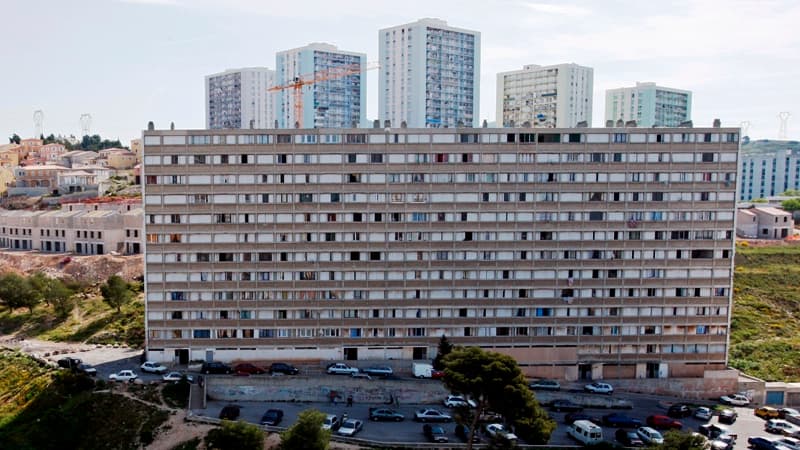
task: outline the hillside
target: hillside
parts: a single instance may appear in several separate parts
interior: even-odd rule
[[[757,248],[738,245],[734,281],[734,304],[731,331],[730,365],[751,375],[770,381],[800,381],[800,301],[800,246],[774,246]]]

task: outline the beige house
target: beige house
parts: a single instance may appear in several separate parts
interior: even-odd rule
[[[107,166],[114,169],[123,170],[132,169],[137,163],[137,159],[135,154],[125,149],[116,149],[118,150],[107,154]]]
[[[761,239],[783,239],[792,237],[794,228],[794,221],[791,213],[784,210],[772,207],[754,207],[749,210],[758,217],[758,230],[757,237]]]
[[[758,216],[753,212],[751,208],[738,208],[737,212],[736,233],[738,237],[744,238],[755,239],[758,237]]]

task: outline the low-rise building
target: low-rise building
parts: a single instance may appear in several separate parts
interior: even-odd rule
[[[107,164],[108,167],[119,170],[123,170],[132,169],[137,163],[136,155],[132,152],[125,149],[113,149],[117,151],[109,152],[106,154]]]
[[[38,165],[22,166],[15,168],[16,187],[31,187],[53,189],[57,187],[58,183],[58,174],[68,168],[58,165],[48,165]]]
[[[65,146],[61,144],[57,143],[52,143],[41,146],[38,152],[39,159],[48,163],[55,163],[60,160],[61,156],[67,152]]]
[[[80,150],[75,150],[73,151],[67,152],[62,155],[59,161],[61,165],[72,168],[76,168],[82,165],[92,165],[102,158],[97,152]]]
[[[22,147],[16,144],[7,144],[5,145],[0,145],[0,167],[14,167],[19,165],[20,158],[19,154]]]
[[[737,224],[736,228],[737,236],[744,238],[757,239],[783,239],[793,237],[794,221],[792,213],[772,206],[751,206],[747,208],[739,208],[737,211]]]
[[[0,210],[0,248],[16,250],[32,250],[44,252],[73,253],[84,255],[94,255],[115,252],[128,254],[140,253],[143,243],[141,230],[143,212],[139,202],[123,201],[121,202],[97,203],[89,202],[62,205],[61,209],[48,211]]]

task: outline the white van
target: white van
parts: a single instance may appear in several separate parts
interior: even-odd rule
[[[599,443],[603,441],[603,437],[602,428],[587,420],[578,420],[568,427],[567,433],[569,436],[585,445],[591,445]]]
[[[412,363],[412,372],[415,378],[432,378],[433,367],[432,364],[424,363],[418,363],[414,362],[416,363]]]

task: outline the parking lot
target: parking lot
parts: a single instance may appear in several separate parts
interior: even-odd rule
[[[344,415],[364,421],[364,429],[356,436],[364,439],[391,442],[425,442],[421,424],[413,420],[415,410],[426,407],[433,407],[450,414],[455,413],[443,406],[439,398],[437,404],[402,404],[397,408],[390,406],[406,416],[404,422],[369,422],[369,407],[387,407],[383,404],[358,404],[348,407],[342,402],[336,404],[328,403],[260,402],[234,402],[242,407],[240,419],[259,424],[260,418],[267,409],[274,408],[283,410],[285,414],[280,426],[287,427],[293,423],[301,411],[313,408],[328,414]],[[598,418],[616,412],[644,421],[649,415],[666,414],[666,409],[672,402],[682,402],[677,398],[658,397],[619,392],[612,395],[613,398],[628,400],[634,405],[633,409],[584,409],[585,413]],[[764,420],[754,416],[752,408],[734,407],[740,416],[733,425],[726,425],[731,432],[739,436],[734,449],[746,449],[748,436],[772,436],[764,431]],[[565,413],[549,411],[550,416],[559,424],[550,441],[551,445],[573,445],[577,444],[566,434],[567,426],[564,422]],[[195,410],[195,414],[217,417],[222,408],[231,402],[211,400],[205,410]],[[697,431],[698,427],[706,422],[691,417],[680,419],[684,426],[683,431]],[[455,423],[446,423],[444,427],[450,442],[461,442],[454,434]],[[560,398],[581,397],[584,393],[563,391],[555,395]],[[613,441],[616,428],[603,427],[605,440]],[[708,423],[717,423],[716,415]]]
[[[294,423],[299,413],[305,409],[314,408],[328,414],[346,415],[364,421],[364,429],[357,436],[365,439],[400,442],[425,442],[422,425],[413,421],[414,410],[424,407],[435,407],[443,411],[449,412],[441,403],[442,399],[435,399],[436,404],[400,404],[398,410],[406,416],[406,421],[398,422],[369,422],[369,408],[387,406],[382,404],[355,404],[349,408],[342,402],[335,405],[331,403],[269,402],[236,402],[242,407],[240,419],[257,424],[263,413],[270,408],[283,409],[285,416],[280,426],[286,427]],[[147,382],[160,380],[160,375],[146,374],[139,368],[141,351],[130,349],[105,347],[54,355],[47,359],[54,361],[67,356],[80,358],[85,362],[95,365],[98,371],[97,378],[107,380],[109,374],[125,369],[135,370],[141,380]],[[678,398],[657,397],[617,391],[610,397],[630,401],[634,409],[618,411],[631,417],[644,421],[648,415],[665,414],[669,404],[682,401]],[[764,432],[764,420],[753,415],[753,408],[736,407],[739,416],[735,424],[728,426],[732,433],[738,434],[735,450],[747,449],[747,438],[751,436],[774,436]],[[557,422],[558,426],[549,443],[556,445],[569,445],[576,444],[566,434],[567,426],[564,422],[565,413],[549,411],[550,416]],[[220,410],[229,402],[211,400],[205,410],[194,410],[194,414],[218,418]],[[548,393],[537,392],[540,398],[575,398],[584,394],[564,390],[552,396]],[[690,417],[681,420],[685,430],[696,431],[702,421]],[[585,413],[598,418],[617,410],[601,409],[585,409]],[[459,442],[454,433],[455,424],[445,424],[444,428],[451,442]],[[603,427],[605,440],[613,440],[615,428]],[[45,349],[27,348],[29,352],[41,355]],[[715,416],[710,422],[718,423]],[[315,377],[326,377],[329,375],[315,375]],[[23,345],[30,347],[33,343],[28,343]],[[369,383],[369,379],[362,382]]]

